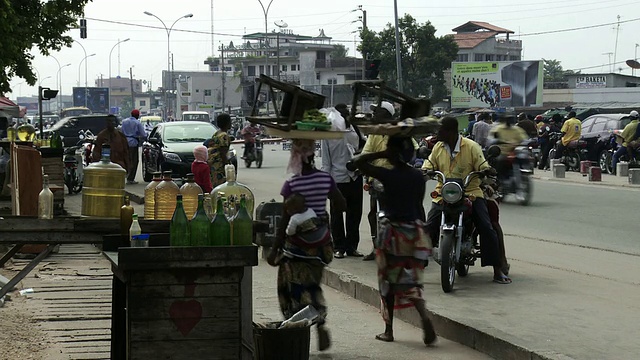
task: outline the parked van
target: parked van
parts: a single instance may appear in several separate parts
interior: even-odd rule
[[[182,114],[182,121],[201,121],[210,123],[211,122],[209,113],[204,111],[184,111]]]

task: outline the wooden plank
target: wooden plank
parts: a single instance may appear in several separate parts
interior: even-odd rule
[[[215,269],[174,269],[162,271],[146,272],[148,271],[132,272],[130,275],[130,280],[131,287],[141,286],[162,285],[184,285],[187,281],[191,281],[196,284],[212,284],[239,283],[242,278],[242,273],[234,269],[217,268]]]
[[[182,360],[205,359],[228,360],[238,360],[240,357],[240,340],[222,339],[224,340],[197,340],[191,341],[169,342],[156,341],[152,342],[135,342],[131,344],[130,351],[130,360],[147,360],[151,359],[158,360]]]
[[[257,266],[258,260],[258,247],[254,245],[251,246],[231,246],[209,247],[166,247],[144,248],[121,248],[118,254],[118,267],[123,270],[154,269],[179,268],[204,268]]]
[[[39,219],[35,216],[31,217],[27,216],[12,216],[10,217],[5,217],[5,219],[0,221],[0,234],[7,232],[38,231],[38,230],[47,231],[73,231],[74,227],[73,223],[75,218],[64,217],[60,217],[53,220],[49,220]]]
[[[128,317],[131,321],[138,320],[146,320],[171,319],[170,311],[173,310],[174,315],[184,318],[197,318],[202,319],[206,318],[223,319],[238,319],[240,315],[240,303],[238,298],[214,298],[216,297],[188,299],[181,298],[140,298],[128,298]]]
[[[102,238],[99,234],[87,232],[81,233],[56,232],[48,231],[35,231],[25,230],[27,231],[15,232],[6,232],[0,231],[0,244],[82,244],[96,244],[102,242]]]
[[[185,284],[180,285],[165,285],[143,286],[133,286],[129,288],[129,296],[136,298],[143,298],[147,297],[152,298],[176,298],[183,297],[185,293]],[[199,284],[194,287],[192,297],[196,298],[203,297],[237,297],[240,295],[239,288],[239,284],[235,283],[230,283],[228,284]]]
[[[240,338],[240,327],[238,321],[227,319],[222,319],[206,318],[198,322],[192,330],[187,335],[183,335],[177,328],[174,322],[170,319],[165,319],[142,321],[130,321],[130,338],[132,342],[147,341],[177,341],[186,340],[229,339],[236,339]]]

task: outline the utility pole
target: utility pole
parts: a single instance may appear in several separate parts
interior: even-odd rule
[[[397,0],[394,0],[395,27],[395,39],[396,51],[397,73],[397,89],[399,92],[403,92],[402,64],[401,63],[400,40],[399,30],[398,23],[398,19]]]
[[[617,18],[616,37],[614,51],[614,56],[613,65],[615,68],[617,55],[618,38],[620,27],[620,15],[618,15]],[[612,72],[614,72],[613,70]]]
[[[135,97],[133,81],[132,68],[131,66],[130,69],[130,88],[131,92],[132,108],[135,108]]]
[[[358,8],[351,11],[360,11],[362,12],[362,16],[357,20],[353,21],[352,23],[360,21],[362,22],[362,26],[361,30],[363,31],[367,30],[367,14],[366,10],[363,9],[362,5],[358,5]],[[366,66],[366,53],[364,49],[364,47],[361,52],[362,54],[362,80],[366,79],[365,78]],[[354,50],[355,48],[355,38],[354,40]]]
[[[224,112],[225,104],[226,81],[224,53],[224,45],[221,45],[221,63],[222,85],[221,106],[222,112]]]

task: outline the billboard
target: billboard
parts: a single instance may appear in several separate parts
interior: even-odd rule
[[[606,76],[577,76],[576,79],[576,88],[580,89],[589,88],[606,88]]]
[[[451,108],[490,107],[509,107],[542,106],[543,102],[543,61],[512,61],[508,62],[452,62],[452,71]]]
[[[73,87],[73,106],[83,107],[86,105],[94,113],[109,114],[109,88],[105,87]]]

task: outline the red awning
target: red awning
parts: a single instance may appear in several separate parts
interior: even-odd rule
[[[5,97],[0,97],[0,105],[1,107],[10,106],[19,106],[13,102],[9,99]]]

